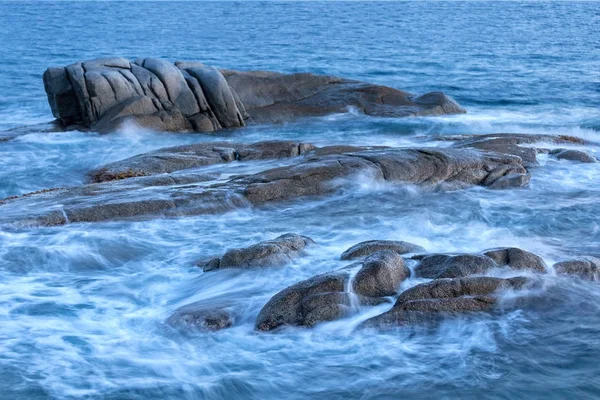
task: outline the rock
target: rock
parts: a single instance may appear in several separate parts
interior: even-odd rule
[[[344,289],[349,277],[349,272],[341,270],[322,274],[290,286],[273,296],[261,310],[256,321],[256,329],[262,331],[269,331],[284,325],[295,326],[312,326],[318,322],[336,319],[343,315],[345,302]]]
[[[421,284],[407,290],[400,295],[392,309],[387,312],[366,321],[362,326],[380,327],[435,322],[441,319],[464,313],[490,311],[498,301],[497,293],[502,290],[517,290],[525,288],[530,281],[523,277],[518,277],[507,279],[488,277],[471,277],[469,278],[441,279]]]
[[[272,240],[260,242],[246,248],[241,248],[228,250],[220,259],[213,259],[199,264],[205,272],[228,268],[244,268],[263,267],[282,266],[290,262],[294,259],[300,256],[305,248],[315,243],[313,240],[308,237],[290,233],[279,236]]]
[[[410,270],[406,267],[402,258],[397,252],[390,250],[382,250],[368,256],[363,262],[361,268],[354,278],[352,284],[354,292],[362,296],[371,297],[377,297],[392,296],[396,294],[400,284],[410,276]]]
[[[185,161],[186,146],[180,146],[171,159],[166,151],[160,156],[138,156],[121,164],[115,163],[93,172],[93,179],[104,182],[66,189],[44,194],[43,199],[32,195],[3,200],[0,223],[16,223],[20,225],[57,225],[73,222],[88,222],[129,218],[147,218],[151,216],[171,216],[213,214],[278,201],[296,199],[305,196],[334,194],[344,182],[350,182],[358,174],[371,180],[428,185],[444,189],[457,189],[476,184],[492,188],[506,175],[520,175],[525,179],[512,182],[511,187],[520,187],[530,177],[518,157],[483,153],[466,149],[377,149],[322,156],[309,155],[297,160],[296,164],[270,169],[259,173],[212,184],[201,183],[215,178],[205,174],[176,172],[160,176],[142,176],[168,170],[188,168],[192,165],[207,165],[239,158],[250,159],[283,154],[293,155],[303,150],[301,145],[264,145],[271,151],[257,150],[252,144],[242,150],[222,147],[222,143],[215,147],[213,143],[210,147],[200,146],[199,155],[192,153],[198,149],[194,146],[187,155],[189,162]],[[160,188],[150,191],[143,188],[156,185],[156,181],[160,181]],[[177,182],[186,182],[186,186],[178,186]],[[119,196],[109,195],[118,192]]]
[[[520,146],[524,144],[531,145],[538,143],[567,144],[586,144],[590,143],[582,139],[570,136],[562,135],[555,136],[551,135],[527,134],[519,134],[501,133],[499,134],[471,135],[465,135],[445,136],[437,137],[438,140],[449,140],[456,141],[454,147],[461,148],[474,148],[486,151],[490,151],[517,156],[521,158],[525,166],[532,166],[537,164],[537,154],[540,152],[548,152],[545,149],[528,146]]]
[[[416,277],[432,279],[465,277],[471,275],[483,274],[498,266],[493,260],[487,256],[475,254],[460,254],[456,255],[438,254],[426,255],[421,258],[419,263],[414,269]]]
[[[562,275],[568,274],[577,276],[585,280],[592,281],[596,281],[600,280],[600,258],[591,256],[587,256],[555,263],[553,267],[557,274]]]
[[[212,308],[204,306],[200,303],[193,303],[177,309],[167,320],[166,323],[175,328],[184,330],[189,329],[204,331],[215,331],[227,328],[232,326],[234,322],[233,316],[229,310],[220,308]]]
[[[542,258],[534,254],[518,248],[510,247],[512,248],[500,248],[488,250],[484,252],[484,255],[492,259],[500,266],[507,266],[515,270],[529,270],[540,273],[546,273],[546,264]]]
[[[268,331],[284,325],[311,327],[320,322],[335,320],[350,315],[353,311],[352,304],[365,306],[381,304],[388,301],[382,297],[396,295],[399,285],[411,274],[402,259],[396,252],[389,250],[384,250],[371,255],[361,263],[351,265],[345,268],[316,276],[288,287],[272,297],[259,313],[256,324],[256,330]],[[350,284],[350,271],[355,268],[360,268]],[[352,292],[348,289],[352,286]]]
[[[110,132],[128,120],[153,129],[172,131],[192,130],[210,132],[221,129],[243,127],[249,122],[270,122],[289,121],[298,117],[315,116],[348,111],[348,107],[355,107],[370,115],[392,117],[452,114],[466,112],[454,100],[442,93],[434,92],[417,97],[397,89],[334,77],[309,74],[286,74],[258,71],[249,72],[221,70],[196,62],[176,62],[174,65],[164,60],[153,58],[138,59],[133,62],[122,58],[104,58],[69,65],[63,68],[48,68],[43,77],[44,85],[53,115],[66,126],[75,125],[102,132]]]
[[[321,195],[333,192],[337,188],[330,182],[360,174],[375,180],[421,184],[442,184],[448,188],[461,188],[473,185],[480,185],[493,188],[507,175],[521,176],[523,180],[513,180],[511,187],[523,187],[528,181],[529,175],[518,157],[485,154],[470,150],[446,149],[385,149],[310,158],[301,164],[269,170],[231,182],[245,186],[244,192],[247,199],[254,204],[260,204],[276,200],[282,200],[311,195]]]
[[[371,240],[359,243],[346,250],[341,256],[341,260],[350,260],[370,255],[381,250],[392,250],[399,254],[414,253],[427,251],[422,247],[408,242],[402,241],[380,240]]]
[[[542,258],[532,253],[516,248],[497,248],[484,251],[483,254],[427,254],[412,256],[413,259],[419,260],[419,263],[415,266],[414,271],[417,277],[432,279],[447,278],[455,278],[466,277],[472,275],[482,275],[495,268],[506,267],[516,270],[528,270],[537,273],[546,273],[546,265]]]
[[[298,156],[314,149],[313,145],[299,142],[287,141],[266,141],[250,144],[227,142],[218,142],[202,143],[164,148],[105,165],[89,173],[93,182],[102,182],[133,177],[175,172],[176,171],[227,162],[285,158]]]
[[[585,152],[580,150],[570,149],[557,149],[550,151],[550,155],[552,155],[556,158],[560,160],[566,160],[579,162],[584,163],[593,163],[597,162],[596,158],[589,154]]]

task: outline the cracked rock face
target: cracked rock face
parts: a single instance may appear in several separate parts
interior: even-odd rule
[[[199,265],[205,272],[228,268],[243,268],[262,267],[281,266],[290,262],[301,255],[304,249],[308,246],[316,244],[311,238],[291,233],[288,233],[271,240],[260,242],[249,247],[229,250],[221,257],[202,262]]]
[[[249,123],[283,122],[306,116],[316,116],[348,111],[349,106],[357,108],[369,115],[387,117],[453,114],[466,112],[453,99],[439,92],[428,93],[419,97],[396,89],[335,77],[304,73],[292,74],[258,71],[247,72],[217,69],[198,62],[177,62],[173,64],[162,59],[144,58],[133,61],[115,57],[80,62],[63,67],[47,69],[43,77],[45,88],[53,115],[66,127],[77,126],[100,132],[110,132],[129,119],[142,126],[165,131],[188,131],[209,132],[225,129],[242,127]]]

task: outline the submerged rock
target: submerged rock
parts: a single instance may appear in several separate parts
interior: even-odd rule
[[[222,257],[209,260],[198,264],[205,272],[228,268],[243,268],[262,267],[281,266],[290,262],[294,259],[300,256],[305,248],[315,243],[311,238],[291,233],[280,236],[272,240],[260,242],[246,248],[232,249],[227,251]]]
[[[597,162],[596,158],[584,151],[572,149],[556,149],[549,152],[551,153],[549,154],[560,160],[566,160],[579,162],[584,163],[593,163]]]
[[[359,243],[351,247],[342,253],[341,258],[343,260],[350,260],[371,255],[376,252],[383,250],[391,250],[399,254],[414,253],[427,251],[422,247],[408,242],[402,241],[380,240],[371,240]]]
[[[185,330],[215,331],[224,329],[232,326],[234,322],[233,316],[229,310],[225,308],[215,308],[207,307],[199,303],[193,303],[177,309],[167,320],[166,323],[171,326],[178,329]]]
[[[367,326],[380,327],[434,322],[444,318],[463,313],[487,311],[491,310],[498,301],[498,292],[505,290],[517,290],[525,288],[529,282],[527,278],[521,277],[506,279],[490,277],[472,277],[468,278],[441,279],[417,285],[401,293],[391,310],[368,320],[362,325]]]
[[[600,280],[600,258],[591,256],[587,256],[555,263],[553,267],[557,274],[562,275],[574,275],[589,281],[596,281]]]
[[[100,132],[112,131],[128,119],[142,126],[165,131],[191,131],[210,132],[222,129],[242,127],[251,122],[280,122],[306,116],[317,116],[348,111],[348,107],[355,107],[369,115],[390,117],[453,114],[466,112],[453,99],[439,92],[428,93],[419,97],[396,89],[342,78],[305,73],[283,74],[273,72],[220,70],[197,62],[177,62],[173,64],[162,59],[144,58],[133,61],[115,57],[75,63],[62,68],[48,68],[42,77],[53,115],[65,125],[78,125]]]

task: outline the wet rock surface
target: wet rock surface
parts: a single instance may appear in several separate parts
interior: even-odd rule
[[[371,255],[376,252],[383,250],[391,250],[401,255],[403,254],[410,253],[425,252],[424,248],[418,245],[403,241],[381,240],[372,240],[359,243],[351,247],[342,253],[341,258],[343,260],[350,260]]]
[[[505,267],[516,270],[529,271],[537,273],[546,273],[546,265],[542,258],[534,254],[518,248],[497,248],[484,251],[482,254],[425,254],[413,256],[413,259],[420,260],[414,268],[415,275],[418,277],[431,279],[448,278],[455,278],[466,277],[472,275],[483,275],[495,268],[500,268]]]
[[[65,126],[75,125],[101,132],[112,131],[128,120],[149,128],[167,131],[190,131],[211,132],[223,129],[242,127],[249,123],[282,122],[306,116],[317,116],[348,111],[348,107],[354,107],[369,115],[385,117],[455,114],[466,112],[454,100],[440,92],[432,92],[418,97],[397,89],[337,77],[304,73],[282,74],[276,72],[219,70],[198,62],[171,62],[154,58],[141,58],[134,61],[115,57],[80,62],[61,68],[48,68],[43,77],[44,85],[53,114]]]
[[[152,216],[169,216],[212,214],[278,201],[295,199],[306,196],[319,196],[333,194],[357,176],[374,181],[428,185],[450,190],[479,185],[493,189],[518,188],[527,185],[530,176],[518,157],[488,153],[467,149],[414,149],[390,148],[386,149],[372,149],[320,156],[312,154],[299,158],[292,165],[269,169],[258,173],[212,184],[205,184],[212,178],[199,172],[166,174],[140,177],[135,176],[171,167],[171,160],[159,161],[156,167],[151,160],[148,167],[142,162],[138,171],[131,169],[130,178],[119,180],[121,173],[137,163],[136,158],[125,163],[103,168],[93,174],[97,180],[118,180],[53,191],[49,193],[23,196],[2,201],[3,214],[0,222],[19,222],[26,225],[57,225],[73,222],[88,222],[128,218],[148,218]],[[278,157],[296,154],[302,149],[298,143],[270,143],[250,145],[237,153],[248,151],[246,160],[255,157]],[[194,162],[207,163],[222,162],[224,153],[229,160],[237,150],[200,146],[208,155],[193,156]],[[255,147],[263,145],[267,148],[259,151]],[[161,159],[150,155],[150,160]],[[156,190],[144,190],[150,186]]]
[[[153,152],[143,154],[102,166],[89,174],[93,182],[102,182],[140,176],[146,176],[173,172],[181,170],[237,161],[263,160],[295,157],[314,149],[314,145],[290,141],[266,141],[250,144],[223,142],[213,142],[163,148]]]
[[[200,303],[192,303],[176,310],[166,321],[167,324],[174,328],[182,330],[213,331],[221,330],[232,326],[234,322],[234,317],[230,310],[226,308],[212,308]]]
[[[395,251],[389,250],[383,250],[372,254],[363,260],[362,266],[352,281],[352,285],[354,292],[362,296],[371,297],[379,297],[392,296],[396,294],[401,283],[410,276],[410,271],[400,256]]]
[[[490,151],[517,156],[521,158],[525,166],[533,166],[537,164],[537,154],[550,152],[550,150],[546,149],[544,144],[562,144],[579,145],[588,144],[588,141],[576,137],[565,135],[525,134],[509,133],[502,133],[498,134],[466,135],[443,136],[435,138],[438,140],[444,140],[455,141],[454,147],[459,148],[472,148],[486,151]]]
[[[441,279],[417,285],[403,292],[399,297],[391,310],[366,321],[363,325],[371,327],[381,327],[435,322],[441,319],[465,313],[489,311],[498,303],[498,294],[505,290],[517,290],[525,288],[529,281],[523,277],[517,277],[508,279],[489,277],[471,277],[469,278]]]
[[[556,263],[553,267],[557,274],[562,275],[572,275],[590,281],[596,281],[600,280],[600,258],[592,256],[584,256],[586,257],[581,257]]]
[[[228,268],[242,268],[265,267],[281,266],[286,264],[299,257],[307,246],[316,244],[311,238],[291,233],[287,233],[271,240],[260,242],[248,247],[228,250],[222,257],[205,261],[198,264],[205,272]]]
[[[571,149],[556,149],[549,152],[549,154],[560,160],[566,160],[584,163],[594,163],[598,160],[593,156],[584,151]]]

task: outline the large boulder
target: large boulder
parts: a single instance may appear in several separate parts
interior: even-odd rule
[[[257,71],[244,72],[218,69],[196,62],[177,62],[173,64],[162,59],[144,58],[133,61],[115,57],[75,63],[62,68],[48,68],[43,77],[44,85],[53,115],[66,127],[74,125],[100,132],[110,132],[129,119],[142,126],[159,130],[180,131],[192,130],[206,132],[245,126],[248,122],[269,122],[288,121],[299,117],[324,115],[330,113],[347,112],[350,106],[374,116],[399,117],[418,115],[435,115],[465,113],[464,109],[449,97],[439,92],[429,93],[419,97],[396,89],[347,79],[305,73],[291,74]]]
[[[441,319],[466,313],[489,311],[496,305],[499,299],[498,294],[505,290],[517,290],[525,288],[530,281],[522,276],[508,279],[489,277],[468,277],[470,278],[440,279],[417,285],[401,293],[391,310],[366,321],[363,326],[373,326],[378,327],[437,322]]]
[[[305,248],[315,243],[311,238],[291,233],[288,233],[271,240],[261,242],[245,248],[240,248],[228,250],[221,258],[215,258],[201,262],[198,264],[205,272],[229,268],[243,268],[264,267],[281,266],[290,262],[301,255]]]
[[[494,262],[500,266],[507,266],[512,269],[517,270],[528,270],[539,273],[546,273],[547,267],[543,259],[537,255],[518,248],[509,247],[507,248],[497,248],[484,251],[484,255],[494,260]]]
[[[553,267],[557,274],[562,275],[573,275],[589,281],[596,281],[600,280],[600,258],[592,256],[588,256],[584,257],[581,257],[556,263]]]
[[[342,253],[341,258],[343,260],[350,260],[371,255],[372,254],[382,250],[391,250],[401,255],[403,254],[410,253],[425,252],[424,248],[415,244],[403,241],[381,240],[372,240],[359,243],[351,247]]]

